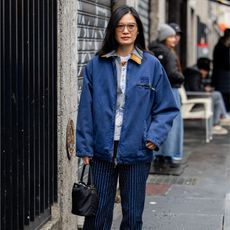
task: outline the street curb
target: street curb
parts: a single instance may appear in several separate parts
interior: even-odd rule
[[[230,193],[228,193],[226,194],[225,203],[225,208],[224,219],[224,223],[223,230],[230,230]]]

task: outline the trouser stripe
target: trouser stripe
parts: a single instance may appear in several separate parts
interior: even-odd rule
[[[144,206],[145,196],[145,192],[146,182],[150,167],[150,163],[141,163],[133,165],[120,165],[118,164],[115,168],[113,163],[94,159],[92,165],[93,180],[98,191],[99,197],[99,207],[97,213],[95,217],[86,217],[83,230],[110,230],[112,224],[114,203],[116,192],[118,175],[119,177],[119,183],[121,195],[122,208],[122,212],[123,216],[120,228],[122,230],[141,230],[142,226],[142,215]]]

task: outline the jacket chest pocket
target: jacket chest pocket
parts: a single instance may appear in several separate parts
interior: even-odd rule
[[[155,92],[156,91],[154,87],[152,85],[144,83],[138,83],[136,86],[140,89],[154,91]]]
[[[152,84],[148,76],[142,76],[136,84],[136,88],[138,95],[145,97],[148,96],[153,96],[155,94],[156,90],[154,86]]]

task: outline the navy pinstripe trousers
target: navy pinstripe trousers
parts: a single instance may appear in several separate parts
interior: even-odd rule
[[[130,165],[116,165],[116,168],[113,163],[94,159],[91,166],[92,171],[93,175],[93,179],[99,195],[99,205],[97,213],[95,217],[86,217],[85,220],[83,230],[110,230],[111,228],[113,217],[113,211],[118,179],[119,177],[119,183],[121,199],[122,212],[123,216],[122,221],[120,226],[120,230],[142,230],[142,217],[144,206],[145,201],[145,197],[146,181],[149,173],[150,167],[150,163],[141,163]]]

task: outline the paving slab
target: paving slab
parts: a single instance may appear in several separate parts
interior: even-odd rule
[[[179,176],[171,175],[150,174],[148,178],[146,190],[146,197],[145,208],[143,216],[143,229],[160,230],[230,230],[230,140],[230,128],[228,126],[229,134],[220,136],[214,135],[213,140],[209,143],[205,143],[205,133],[200,124],[192,121],[185,124],[185,133],[184,148],[188,156],[187,163],[188,165]],[[121,212],[120,205],[116,204],[114,219],[112,230],[119,230],[121,218]]]
[[[227,194],[226,195],[225,204],[225,208],[224,223],[223,230],[230,230],[230,193],[229,193]]]

